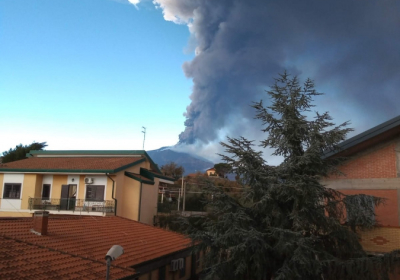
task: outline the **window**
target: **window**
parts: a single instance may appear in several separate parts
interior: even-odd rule
[[[104,190],[105,186],[103,185],[87,185],[86,188],[86,200],[89,201],[104,201]]]
[[[50,198],[50,191],[51,185],[49,184],[43,184],[42,191],[42,200],[49,200]]]
[[[166,268],[167,267],[163,266],[159,268],[159,275],[158,279],[160,280],[164,280],[166,279],[165,275],[166,277]]]
[[[344,198],[344,201],[346,209],[347,215],[346,219],[348,224],[355,226],[363,224],[367,224],[374,225],[376,221],[375,220],[375,206],[374,199],[372,196],[361,194],[356,195],[349,195]]]
[[[4,186],[3,198],[14,199],[20,199],[21,183],[5,183]]]
[[[185,276],[186,270],[186,258],[183,258],[183,265],[181,269],[180,270],[179,277],[181,278]]]

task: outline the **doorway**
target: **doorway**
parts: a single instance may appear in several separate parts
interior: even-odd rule
[[[62,185],[61,192],[60,206],[60,210],[75,210],[76,199],[77,185],[73,185],[71,184],[69,185]]]

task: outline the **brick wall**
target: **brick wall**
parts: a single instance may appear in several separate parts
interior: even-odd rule
[[[378,227],[371,230],[359,232],[361,238],[361,242],[360,242],[366,252],[375,252],[382,253],[400,249],[400,227]]]
[[[353,157],[347,162],[343,165],[339,167],[339,170],[343,172],[346,176],[332,176],[328,179],[350,179],[373,178],[393,178],[397,177],[396,164],[396,154],[395,149],[396,143],[391,143],[380,148],[371,149],[371,150]]]
[[[400,249],[400,227],[378,227],[369,231],[358,232],[361,238],[361,242],[360,242],[363,247],[365,251],[369,252],[384,253]],[[400,280],[400,264],[399,267],[389,276],[390,280]]]

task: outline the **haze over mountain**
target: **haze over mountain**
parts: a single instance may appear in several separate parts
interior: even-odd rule
[[[179,165],[184,167],[185,171],[185,175],[192,173],[201,172],[205,172],[205,170],[214,166],[214,163],[206,159],[193,154],[175,151],[170,148],[172,147],[164,147],[154,150],[146,151],[156,164],[160,167],[168,163],[173,162]]]

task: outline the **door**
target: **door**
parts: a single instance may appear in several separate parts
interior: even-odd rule
[[[61,192],[60,206],[60,210],[73,210],[75,209],[76,195],[77,185],[62,185]]]

